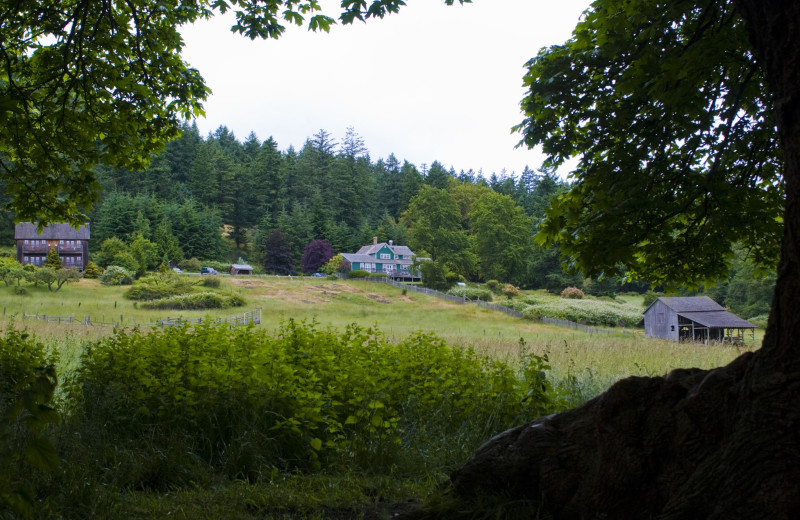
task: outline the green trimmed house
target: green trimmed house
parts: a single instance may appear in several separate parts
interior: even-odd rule
[[[419,271],[411,271],[412,258],[416,255],[406,246],[393,245],[393,241],[378,243],[376,236],[372,245],[362,246],[357,253],[342,253],[343,259],[349,262],[352,270],[361,270],[373,273],[384,273],[390,278],[408,281],[417,281],[421,279]]]

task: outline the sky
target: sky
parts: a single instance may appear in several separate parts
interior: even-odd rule
[[[519,104],[525,93],[522,83],[526,62],[543,47],[565,42],[590,0],[477,0],[470,5],[446,7],[442,0],[407,0],[408,5],[397,14],[347,26],[335,25],[328,34],[291,26],[279,40],[252,40],[229,31],[234,19],[220,16],[181,29],[186,44],[182,58],[200,71],[213,93],[205,103],[206,116],[196,122],[203,136],[225,124],[241,142],[253,131],[261,141],[273,136],[281,151],[293,146],[299,152],[306,140],[322,128],[339,142],[351,126],[363,139],[373,161],[394,154],[399,161],[407,160],[420,168],[437,160],[449,169],[482,171],[484,176],[519,173],[527,166],[538,169],[544,157],[536,150],[515,147],[521,137],[510,130],[523,119]],[[321,1],[326,13],[336,19],[338,2]]]

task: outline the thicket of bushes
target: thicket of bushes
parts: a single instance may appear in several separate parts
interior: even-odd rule
[[[246,301],[242,296],[234,294],[229,294],[213,292],[198,292],[194,293],[182,294],[138,303],[138,307],[146,309],[173,310],[188,310],[221,309],[243,306]]]
[[[545,376],[546,360],[522,350],[518,360],[511,362],[480,355],[470,349],[452,349],[434,335],[418,333],[397,344],[387,342],[379,331],[352,325],[343,333],[318,329],[312,324],[289,321],[272,334],[260,329],[213,324],[151,331],[117,331],[114,335],[86,345],[77,368],[64,379],[61,422],[49,426],[60,461],[59,469],[39,474],[25,473],[31,496],[38,497],[36,518],[83,518],[113,514],[120,493],[137,491],[162,492],[215,486],[230,479],[269,480],[284,472],[364,473],[423,477],[432,471],[447,471],[460,464],[483,442],[499,431],[553,411],[557,400]],[[0,364],[2,381],[17,382],[6,364]],[[25,362],[31,367],[45,366],[50,360],[40,356]],[[18,442],[11,451],[25,449]]]
[[[519,309],[527,319],[538,319],[545,317],[569,320],[589,325],[606,326],[635,326],[642,318],[642,314],[639,308],[624,304],[598,300],[591,300],[556,299],[535,304]]]
[[[492,292],[490,290],[477,287],[465,286],[457,286],[450,289],[447,294],[449,294],[461,297],[465,297],[471,300],[480,300],[488,302],[491,302],[493,298]]]

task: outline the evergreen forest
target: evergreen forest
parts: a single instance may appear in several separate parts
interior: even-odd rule
[[[115,254],[126,247],[149,248],[152,269],[165,259],[176,265],[190,257],[205,261],[234,262],[241,259],[275,274],[301,273],[304,248],[317,239],[329,243],[334,253],[353,252],[376,239],[410,246],[418,256],[431,259],[424,273],[432,286],[443,290],[458,280],[480,282],[495,280],[525,288],[559,292],[568,287],[578,287],[595,296],[611,296],[620,292],[644,293],[652,288],[646,279],[626,282],[615,276],[592,280],[564,271],[558,247],[541,248],[533,238],[551,200],[571,187],[551,170],[525,168],[521,173],[458,171],[437,161],[418,165],[399,160],[394,154],[373,160],[363,138],[351,127],[340,139],[323,129],[307,139],[301,150],[281,148],[271,136],[262,142],[253,131],[242,142],[225,125],[203,138],[195,122],[183,124],[181,136],[169,142],[164,151],[154,156],[147,170],[136,172],[100,165],[95,171],[103,192],[90,213],[93,258],[105,266]],[[758,273],[741,248],[736,254],[731,275],[703,292],[748,318],[768,313],[775,276]],[[13,245],[13,212],[6,212],[0,240],[7,245]],[[278,264],[265,263],[266,245],[285,252]],[[696,294],[698,290],[679,289],[682,294]]]

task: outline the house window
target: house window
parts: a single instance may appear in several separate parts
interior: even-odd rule
[[[25,239],[27,240],[24,240],[24,245],[27,245],[25,246],[29,245],[29,240]]]
[[[387,264],[384,266],[384,270],[387,271],[392,271],[395,269],[395,265],[393,264]]]
[[[380,259],[390,259],[391,257],[392,256],[388,253],[381,253],[380,255]]]
[[[77,240],[77,246],[81,246],[81,240]]]

